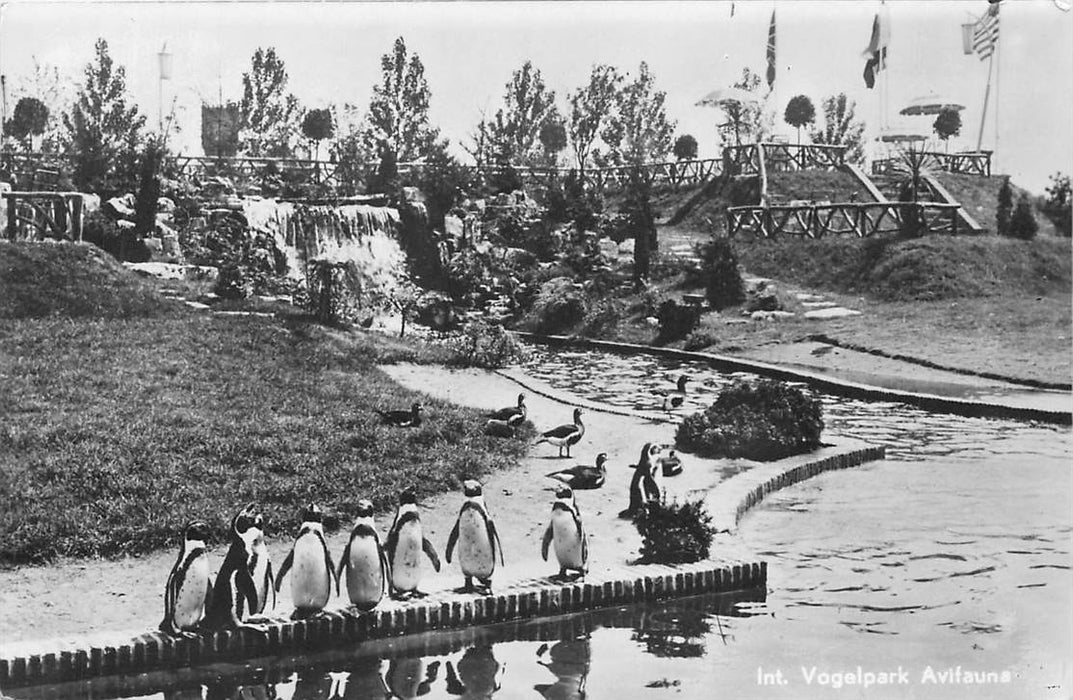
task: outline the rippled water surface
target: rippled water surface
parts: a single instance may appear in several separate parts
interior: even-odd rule
[[[932,414],[907,406],[823,397],[828,434],[843,434],[889,445],[887,460],[826,474],[772,495],[743,521],[739,537],[769,564],[769,591],[734,597],[717,596],[537,621],[387,640],[300,659],[275,659],[253,667],[221,666],[189,675],[163,697],[290,698],[558,698],[626,700],[632,698],[837,698],[848,697],[991,698],[1068,698],[1073,696],[1073,574],[1070,569],[1073,511],[1072,442],[1068,428]],[[538,354],[526,369],[555,385],[613,405],[661,410],[662,395],[685,368],[693,379],[682,414],[708,404],[732,377],[706,368],[656,359],[558,351]],[[81,687],[77,692],[98,697],[152,695],[159,684],[146,677],[138,685]],[[982,685],[964,685],[965,677],[989,681]],[[872,681],[866,691],[850,681]]]

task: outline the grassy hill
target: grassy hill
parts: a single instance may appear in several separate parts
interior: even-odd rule
[[[870,194],[851,174],[838,170],[808,170],[806,171],[777,172],[768,174],[768,190],[769,200],[773,203],[787,203],[792,200],[819,201],[828,201],[834,203],[857,201],[864,202],[872,201]]]
[[[996,230],[996,215],[998,196],[1004,177],[996,176],[987,178],[974,175],[939,172],[935,172],[935,177],[981,226],[993,234]],[[1019,201],[1022,195],[1028,196],[1033,205],[1036,220],[1039,225],[1038,236],[1048,237],[1057,236],[1053,223],[1035,207],[1034,197],[1030,193],[1011,182],[1014,206]]]

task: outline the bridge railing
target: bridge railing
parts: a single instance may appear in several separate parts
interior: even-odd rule
[[[27,191],[5,191],[0,194],[0,203],[4,208],[4,218],[3,237],[7,240],[27,240],[36,241],[46,239],[81,241],[84,203],[84,195],[80,193]]]
[[[900,202],[878,203],[830,203],[824,204],[729,207],[726,213],[727,232],[729,236],[751,235],[766,238],[785,236],[820,238],[831,235],[865,237],[886,233],[902,232],[913,218],[918,222],[920,233],[941,234],[956,234],[958,230],[958,205],[928,202]]]
[[[948,153],[928,150],[922,163],[922,167],[954,173],[969,174],[985,177],[991,177],[991,169],[992,151],[977,151],[954,153]],[[909,172],[906,164],[898,157],[872,160],[871,170],[873,175],[902,174]]]
[[[761,154],[768,172],[779,171],[793,171],[816,168],[833,168],[843,164],[845,160],[846,147],[838,145],[808,144],[794,144],[779,142],[759,142],[724,147],[724,170],[737,175],[750,175],[759,174]]]

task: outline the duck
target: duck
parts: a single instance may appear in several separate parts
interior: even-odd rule
[[[570,457],[570,447],[578,443],[585,433],[585,427],[581,419],[582,413],[582,408],[575,408],[573,414],[573,423],[561,425],[544,432],[536,444],[547,442],[559,448],[559,457],[563,457],[564,447],[566,451],[565,457]]]
[[[604,484],[607,472],[605,464],[608,458],[606,453],[600,453],[595,459],[595,466],[581,465],[547,474],[549,478],[556,479],[568,485],[575,490],[586,490],[599,488]]]
[[[665,446],[668,451],[666,456],[661,456],[658,461],[658,465],[664,477],[676,476],[682,472],[682,461],[675,449],[669,446]]]
[[[422,404],[414,402],[409,410],[402,410],[382,411],[378,409],[376,411],[381,417],[384,423],[399,427],[415,427],[420,426],[421,422]]]
[[[503,408],[486,414],[489,419],[505,422],[512,426],[518,425],[527,418],[527,409],[525,403],[525,393],[519,393],[517,401],[517,405]]]
[[[515,425],[508,420],[503,420],[494,418],[490,418],[485,424],[484,433],[489,436],[498,437],[510,438],[515,436]]]
[[[686,395],[686,385],[689,380],[688,376],[683,374],[677,379],[677,389],[667,392],[659,392],[664,396],[663,407],[664,412],[673,409],[677,409],[683,405]]]

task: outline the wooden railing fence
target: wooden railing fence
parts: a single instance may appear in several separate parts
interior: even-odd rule
[[[958,230],[958,205],[927,202],[908,203],[897,202],[875,203],[837,203],[821,204],[729,207],[726,214],[728,236],[750,235],[767,238],[789,236],[820,238],[831,235],[865,237],[886,233],[902,232],[913,218],[914,211],[920,234],[956,234]]]

